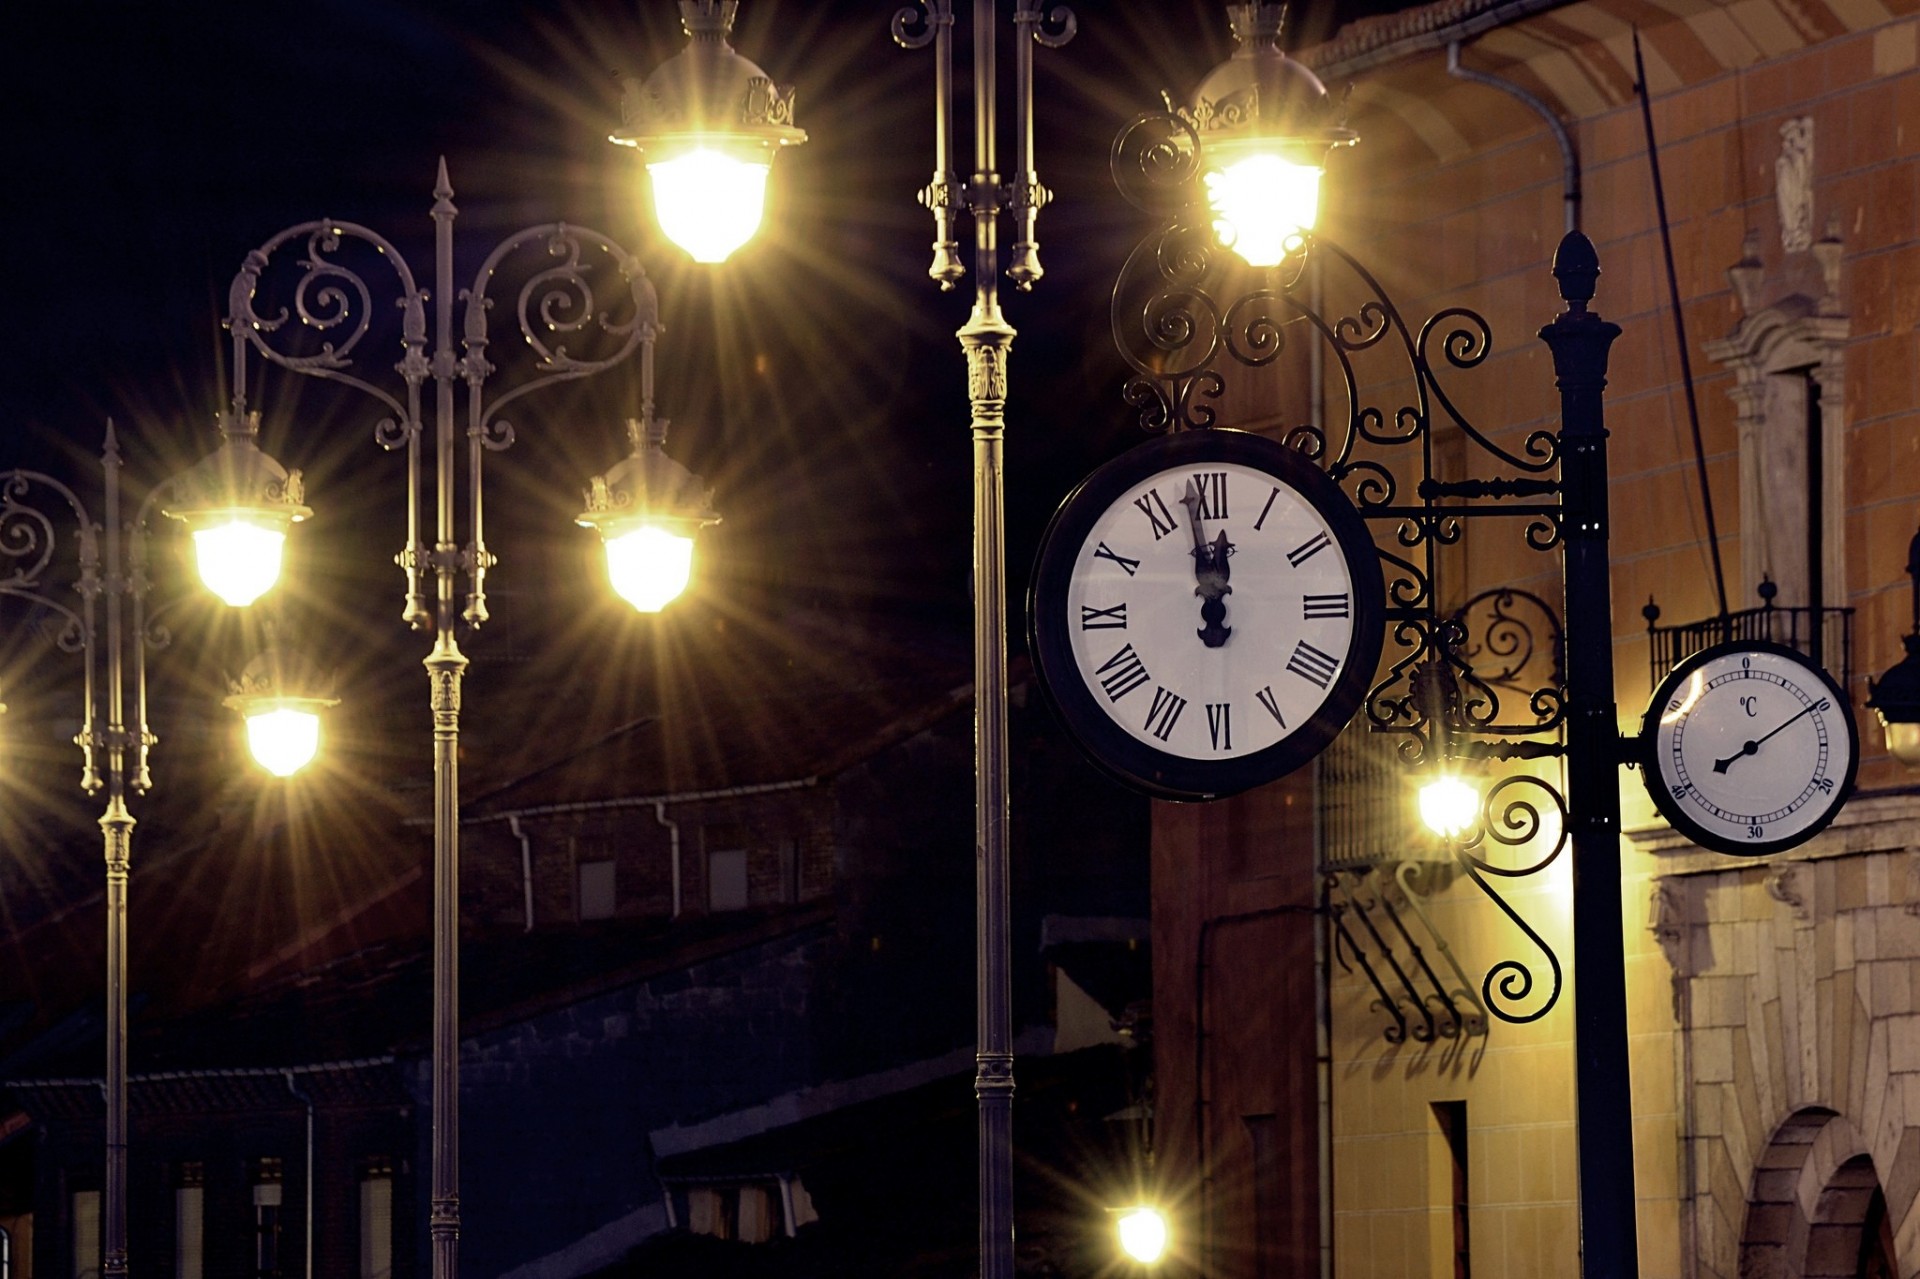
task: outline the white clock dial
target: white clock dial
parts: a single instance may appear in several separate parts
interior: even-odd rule
[[[1649,788],[1661,810],[1679,830],[1705,846],[1732,853],[1769,853],[1802,843],[1832,820],[1850,790],[1857,763],[1857,733],[1846,697],[1823,671],[1792,649],[1758,642],[1737,642],[1711,649],[1683,663],[1658,689],[1643,731]]]
[[[1157,471],[1129,488],[1099,516],[1080,544],[1062,616],[1080,675],[1112,722],[1139,742],[1189,759],[1232,759],[1269,748],[1312,720],[1344,668],[1354,628],[1354,582],[1327,521],[1300,495],[1254,467],[1221,461]],[[1204,610],[1211,590],[1223,609],[1211,624]],[[1224,536],[1225,573],[1214,571]]]
[[[1379,557],[1364,522],[1335,482],[1305,455],[1265,437],[1221,428],[1160,436],[1103,465],[1063,503],[1043,539],[1033,582],[1030,621],[1032,649],[1041,682],[1055,708],[1095,763],[1129,784],[1165,798],[1199,799],[1231,794],[1274,780],[1313,758],[1343,728],[1365,695],[1380,653],[1384,605]]]

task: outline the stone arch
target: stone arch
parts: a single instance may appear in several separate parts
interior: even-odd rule
[[[1886,1201],[1870,1151],[1847,1117],[1824,1107],[1805,1107],[1781,1122],[1756,1162],[1740,1246],[1739,1269],[1740,1279],[1852,1279],[1863,1274],[1899,1273],[1893,1259]]]

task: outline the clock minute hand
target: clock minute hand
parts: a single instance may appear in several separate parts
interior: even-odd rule
[[[1195,594],[1202,599],[1201,614],[1204,626],[1195,631],[1208,648],[1217,648],[1226,644],[1232,629],[1223,625],[1226,612],[1223,596],[1230,594],[1228,558],[1234,550],[1225,532],[1221,532],[1213,544],[1208,545],[1199,512],[1200,497],[1194,482],[1189,480],[1180,502],[1188,509],[1190,529],[1194,540],[1193,556],[1196,580]]]
[[[1740,758],[1756,754],[1759,746],[1804,716],[1819,708],[1819,703],[1814,703],[1807,706],[1759,738],[1745,742],[1740,750],[1723,759],[1716,760],[1713,766],[1714,772],[1723,774],[1727,772],[1734,761]]]

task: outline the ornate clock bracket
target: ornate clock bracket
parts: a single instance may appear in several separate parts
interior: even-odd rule
[[[1362,704],[1371,731],[1397,735],[1400,762],[1423,773],[1508,766],[1485,788],[1474,825],[1448,842],[1463,869],[1537,949],[1548,977],[1541,991],[1527,962],[1504,958],[1486,974],[1481,989],[1491,1014],[1514,1022],[1533,1021],[1555,1006],[1564,977],[1558,955],[1501,894],[1500,882],[1544,873],[1568,845],[1571,825],[1563,765],[1570,693],[1559,614],[1547,601],[1519,590],[1488,591],[1444,612],[1437,584],[1441,551],[1458,543],[1470,521],[1517,520],[1525,546],[1543,554],[1563,549],[1565,523],[1593,497],[1563,489],[1561,437],[1537,429],[1509,448],[1478,427],[1451,396],[1443,374],[1473,370],[1492,352],[1492,331],[1485,318],[1465,307],[1442,308],[1415,328],[1365,264],[1326,237],[1308,235],[1285,261],[1237,293],[1226,292],[1247,275],[1216,242],[1200,186],[1201,143],[1190,121],[1163,111],[1139,117],[1122,131],[1113,146],[1113,175],[1124,197],[1160,223],[1131,253],[1113,292],[1110,321],[1117,346],[1134,371],[1123,392],[1144,430],[1155,433],[1211,429],[1231,372],[1274,366],[1295,342],[1317,348],[1330,401],[1320,421],[1291,428],[1284,442],[1320,465],[1372,526],[1386,581],[1385,623],[1390,663]],[[1560,277],[1574,323],[1602,324],[1584,311],[1591,249],[1581,239]],[[1436,439],[1445,436],[1494,473],[1481,477],[1443,477],[1435,472]]]

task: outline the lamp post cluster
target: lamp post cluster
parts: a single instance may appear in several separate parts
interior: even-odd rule
[[[53,615],[58,646],[83,657],[82,789],[108,796],[102,819],[107,873],[106,1112],[103,1274],[127,1274],[126,897],[134,822],[128,799],[150,789],[146,669],[149,516],[155,511],[186,524],[203,585],[228,606],[248,607],[275,587],[289,530],[311,515],[302,478],[259,448],[260,415],[247,405],[248,355],[370,394],[382,408],[376,442],[407,459],[404,621],[433,637],[426,664],[433,731],[434,803],[431,1256],[434,1279],[453,1279],[458,1270],[458,751],[462,682],[467,664],[456,633],[488,620],[484,577],[497,560],[484,541],[483,458],[512,444],[515,428],[499,413],[527,392],[605,371],[639,355],[640,406],[625,426],[631,455],[589,482],[579,522],[604,538],[611,587],[641,612],[659,612],[689,584],[696,532],[720,519],[701,480],[665,454],[667,422],[655,413],[654,346],[660,331],[657,295],[639,260],[602,233],[562,223],[522,230],[494,246],[464,291],[455,280],[453,192],[442,161],[434,191],[432,288],[422,288],[397,246],[365,226],[326,218],[285,228],[247,256],[229,291],[232,401],[217,419],[223,443],[200,462],[153,491],[130,521],[121,514],[120,450],[110,427],[102,458],[106,505],[98,520],[65,483],[33,470],[0,471],[0,592]],[[757,230],[772,151],[806,140],[792,124],[792,97],[726,44],[735,0],[681,0],[689,47],[646,80],[629,85],[617,142],[645,150],[661,227],[701,262],[721,262]],[[331,692],[300,680],[307,663],[271,638],[240,675],[226,704],[245,714],[252,753],[270,772],[286,777],[314,757]],[[536,263],[511,312],[536,361],[530,380],[490,396],[490,285],[516,253]],[[358,247],[392,273],[387,289],[401,314],[397,388],[356,366],[357,347],[376,328],[375,288],[342,251]],[[76,606],[52,589],[60,513],[75,522]],[[288,306],[255,306],[281,252],[296,258]],[[589,329],[613,349],[588,359],[566,346]],[[430,473],[433,524],[422,531]],[[51,494],[55,516],[32,503]]]

